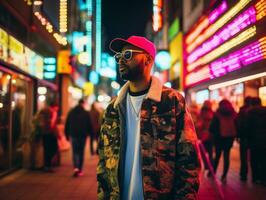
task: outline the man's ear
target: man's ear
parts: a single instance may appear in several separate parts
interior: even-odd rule
[[[151,56],[149,55],[147,55],[146,58],[145,65],[148,65],[153,62],[153,60]]]

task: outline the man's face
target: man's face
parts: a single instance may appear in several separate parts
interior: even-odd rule
[[[123,55],[120,59],[119,62],[119,69],[120,77],[125,80],[134,81],[139,80],[143,77],[144,73],[145,63],[145,59],[146,53],[142,50],[139,48],[135,47],[131,45],[125,45],[122,50],[122,54],[126,52],[128,50],[132,50],[130,59],[126,59]]]

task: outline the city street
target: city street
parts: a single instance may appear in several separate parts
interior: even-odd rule
[[[72,178],[72,171],[70,151],[62,152],[62,163],[60,167],[55,168],[55,173],[46,173],[38,171],[33,171],[21,170],[0,180],[0,200],[11,200],[15,199],[20,200],[27,200],[36,199],[40,200],[45,199],[53,200],[78,199],[85,199],[92,200],[97,199],[96,194],[97,187],[96,178],[96,174],[97,156],[87,156],[85,163],[84,177]],[[251,183],[250,178],[246,183],[240,182],[238,174],[239,163],[238,160],[238,146],[236,143],[232,151],[231,165],[226,185],[218,181],[218,185],[220,186],[226,200],[234,199],[249,200],[251,199],[258,200],[264,199],[266,195],[266,186],[256,185]],[[199,193],[199,200],[215,200],[221,198],[212,178],[208,178],[204,175],[201,176],[201,185]],[[220,177],[222,163],[221,161],[217,176]]]
[[[169,1],[157,0],[148,1],[134,0],[22,0],[0,0],[0,200],[97,200],[97,179],[96,170],[99,159],[98,155],[91,155],[98,139],[101,144],[101,157],[105,162],[99,166],[99,184],[105,191],[99,190],[99,197],[107,196],[111,200],[174,199],[182,199],[195,196],[197,188],[199,200],[266,200],[266,83],[266,0],[173,0]],[[211,164],[207,155],[212,156],[212,142],[216,145],[216,153],[221,163],[214,162],[216,176],[212,170],[199,169],[200,156],[194,147],[195,141],[199,142],[203,162]],[[240,181],[240,145],[241,140],[241,163],[249,163],[248,174],[246,165],[242,164]],[[247,148],[251,148],[251,155],[246,156]],[[251,174],[250,159],[252,164],[253,174]],[[115,169],[119,169],[119,173],[113,173]]]

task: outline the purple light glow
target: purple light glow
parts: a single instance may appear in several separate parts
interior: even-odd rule
[[[244,67],[248,65],[264,59],[266,59],[266,36],[259,40],[250,44],[243,48],[237,51],[232,53],[226,57],[221,58],[215,61],[210,64],[203,67],[199,69],[197,69],[187,74],[185,78],[185,87],[193,85],[212,79],[226,75],[228,73]]]
[[[235,35],[247,27],[256,22],[256,11],[254,7],[253,6],[251,7],[245,11],[229,24],[221,30],[212,36],[212,37],[202,44],[197,48],[189,55],[187,60],[188,64],[190,64],[197,60],[200,57],[206,54],[218,46],[234,36]]]
[[[236,70],[243,67],[258,61],[265,59],[264,55],[266,51],[266,42],[265,44],[266,37],[265,37],[261,39],[261,42],[257,41],[235,52],[230,54],[229,56],[222,58],[219,59],[213,62],[209,65],[211,75],[211,79],[222,76],[228,73]]]
[[[223,1],[218,7],[209,14],[209,16],[204,16],[203,20],[198,24],[197,25],[192,32],[188,35],[187,35],[186,39],[186,43],[191,43],[202,31],[212,23],[213,23],[226,11],[228,6],[226,1]]]
[[[208,18],[209,22],[210,23],[211,23],[215,22],[218,17],[222,14],[223,14],[226,9],[227,9],[227,5],[226,1],[223,1],[221,5],[210,14]]]

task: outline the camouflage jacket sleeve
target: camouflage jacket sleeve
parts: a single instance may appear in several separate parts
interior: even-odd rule
[[[98,143],[98,148],[99,160],[97,168],[97,175],[98,189],[97,191],[98,195],[98,199],[101,200],[108,199],[105,197],[108,189],[108,185],[106,181],[107,176],[105,168],[104,159],[104,145],[103,134],[101,130],[100,133]],[[103,123],[104,121],[104,116],[103,118]]]
[[[197,195],[199,187],[199,183],[200,161],[199,152],[197,144],[197,138],[193,122],[191,117],[185,105],[185,103],[179,102],[178,108],[179,110],[176,115],[177,125],[177,134],[180,135],[179,141],[177,141],[177,147],[176,162],[175,195],[175,199],[182,200],[192,200],[197,199]]]

